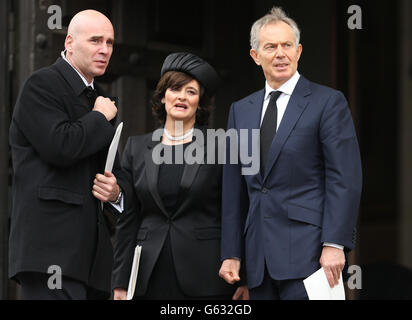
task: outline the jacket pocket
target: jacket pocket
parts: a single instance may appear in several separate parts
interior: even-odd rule
[[[202,240],[220,239],[221,237],[221,228],[219,227],[208,227],[204,228],[196,228],[195,231],[195,235],[197,239]]]
[[[289,219],[307,223],[320,227],[322,227],[322,213],[318,211],[311,209],[295,205],[288,205],[288,217]]]
[[[147,237],[148,230],[146,229],[140,229],[138,232],[137,236],[137,240],[140,241],[142,241],[146,239]]]
[[[72,192],[67,190],[50,187],[39,187],[38,192],[38,198],[42,199],[43,200],[53,200],[62,202],[67,204],[78,205],[82,205],[84,200],[83,196],[80,194]]]

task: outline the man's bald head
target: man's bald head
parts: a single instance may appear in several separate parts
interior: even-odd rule
[[[78,13],[73,17],[69,25],[65,43],[65,47],[67,51],[66,57],[70,62],[86,79],[90,83],[94,77],[103,75],[107,67],[112,53],[114,40],[114,32],[112,24],[108,18],[103,14],[94,10],[86,10]]]
[[[105,24],[112,26],[112,24],[108,18],[102,13],[95,10],[85,10],[76,14],[72,19],[69,24],[68,29],[68,35],[72,35],[75,36],[85,30],[91,25],[98,23]]]

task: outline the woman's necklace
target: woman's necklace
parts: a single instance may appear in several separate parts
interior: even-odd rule
[[[192,135],[194,131],[194,128],[190,129],[187,133],[181,136],[172,136],[165,127],[164,129],[164,133],[167,138],[171,141],[181,141],[186,139]]]

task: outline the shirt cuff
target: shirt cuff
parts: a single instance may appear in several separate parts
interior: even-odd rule
[[[344,246],[338,245],[339,244],[329,243],[325,242],[323,245],[324,247],[326,246],[336,248],[342,250],[344,250]]]
[[[241,262],[241,258],[235,257],[230,257],[232,258],[227,258],[230,259],[237,260]]]
[[[123,192],[121,196],[120,195],[119,203],[109,202],[119,213],[123,213],[124,209],[124,201]]]

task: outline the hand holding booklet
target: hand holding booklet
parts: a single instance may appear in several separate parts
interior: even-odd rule
[[[127,300],[132,300],[135,291],[136,283],[138,273],[140,258],[142,246],[137,245],[134,252],[134,256],[132,266],[129,282],[127,294]]]
[[[345,300],[345,294],[342,277],[342,273],[341,272],[338,285],[332,288],[330,286],[323,268],[322,268],[316,272],[303,281],[306,290],[309,298],[309,300]]]

